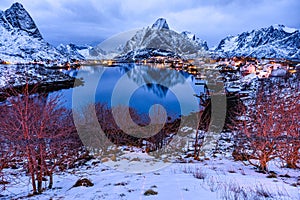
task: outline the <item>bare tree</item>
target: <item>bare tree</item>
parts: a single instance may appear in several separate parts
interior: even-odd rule
[[[243,119],[239,125],[238,123],[239,130],[236,135],[235,140],[235,147],[233,155],[236,159],[246,160],[251,164],[259,168],[259,169],[267,172],[268,162],[278,157],[285,161],[288,166],[295,168],[296,164],[299,160],[299,145],[300,141],[299,134],[299,106],[300,102],[299,93],[299,85],[293,88],[291,84],[285,83],[285,87],[280,83],[267,82],[262,84],[261,88],[258,91],[256,99],[253,101],[249,102],[245,113]]]
[[[70,115],[66,109],[59,106],[59,96],[49,97],[45,94],[34,94],[36,89],[30,90],[28,84],[22,89],[21,93],[13,88],[10,92],[11,97],[7,99],[6,104],[0,108],[1,109],[0,130],[1,132],[15,148],[20,156],[24,157],[26,161],[26,167],[31,177],[31,181],[34,194],[41,193],[43,190],[42,184],[44,175],[50,176],[50,183],[49,188],[51,188],[53,183],[53,170],[57,164],[63,162],[70,153],[72,153],[81,146],[80,142],[76,136],[74,125],[70,121]]]
[[[285,163],[286,167],[291,168],[300,168],[300,109],[300,85],[298,81],[293,83],[289,83],[289,88],[284,90],[280,99],[280,105],[278,109],[280,113],[278,116],[281,122],[280,124],[280,128],[282,132],[282,136],[278,143],[278,149],[277,153],[279,158]]]
[[[142,148],[146,151],[156,151],[162,148],[172,140],[173,135],[177,133],[180,125],[180,119],[170,120],[172,119],[165,116],[166,113],[159,107],[154,107],[151,114],[152,115],[151,122],[149,116],[143,113],[139,113],[133,108],[122,106],[117,106],[112,108],[105,104],[97,103],[94,105],[89,105],[76,112],[75,115],[77,128],[79,129],[81,138],[89,149],[98,153],[105,154],[107,149],[109,149],[114,145],[118,146],[122,145],[131,146]],[[94,117],[91,117],[92,113],[96,113]]]

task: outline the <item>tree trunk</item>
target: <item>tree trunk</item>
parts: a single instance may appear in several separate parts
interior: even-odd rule
[[[287,168],[296,169],[297,168],[296,161],[297,160],[295,160],[291,158],[292,159],[287,159],[286,162],[287,167],[286,165]]]
[[[52,171],[47,172],[49,173],[49,182],[48,189],[52,189],[53,185],[53,175]]]
[[[38,193],[42,193],[42,187],[43,175],[42,170],[43,172],[42,167],[42,165],[41,158],[38,158],[38,164],[37,169],[38,167],[37,174],[37,179]]]
[[[37,194],[36,182],[35,181],[35,176],[34,172],[31,172],[31,178],[33,190],[33,194]]]
[[[26,152],[27,156],[26,154],[28,161],[29,172],[31,175],[31,179],[33,190],[33,194],[37,194],[36,182],[34,181],[36,180],[35,177],[35,172],[33,162],[31,155],[31,151],[28,145],[26,148]]]
[[[37,183],[38,187],[38,193],[42,193],[43,189],[42,191],[42,179],[40,174],[41,174],[39,171],[39,175],[37,176],[39,176],[37,180],[38,184]]]
[[[259,169],[265,172],[267,172],[267,164],[266,155],[263,156],[263,157],[259,159],[260,164],[259,168],[261,168]]]

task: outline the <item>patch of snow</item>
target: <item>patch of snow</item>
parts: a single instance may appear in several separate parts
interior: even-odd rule
[[[249,75],[243,77],[240,81],[242,83],[250,84],[253,80],[257,79],[257,75],[253,74],[249,74]]]
[[[287,27],[283,25],[277,24],[276,24],[272,26],[276,29],[283,30],[288,33],[293,33],[297,31],[298,29]]]
[[[282,77],[286,76],[287,72],[286,70],[281,68],[279,68],[272,70],[271,75],[271,76],[276,77]]]
[[[226,40],[226,42],[223,49],[225,50],[223,51],[228,51],[232,50],[236,48],[238,43],[237,42],[238,36],[234,36],[236,37],[231,37],[230,39]]]

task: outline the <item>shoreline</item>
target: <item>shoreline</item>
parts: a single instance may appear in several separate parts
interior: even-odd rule
[[[67,80],[50,82],[42,83],[28,84],[29,90],[34,90],[34,93],[50,93],[55,91],[59,91],[59,90],[72,88],[80,86],[81,86],[85,83],[81,80],[76,78],[73,78],[71,77],[72,80]],[[14,96],[11,91],[15,91],[20,94],[25,87],[26,86],[26,82],[24,85],[14,86],[8,86],[1,88],[0,89],[0,102],[3,102],[8,98],[12,96]]]
[[[30,90],[35,89],[39,93],[46,93],[56,91],[63,89],[66,89],[83,85],[83,80],[70,76],[64,73],[57,70],[44,68],[38,65],[27,65],[23,66],[17,65],[0,65],[0,101],[4,101],[7,97],[12,96],[12,89],[19,93],[28,84]]]

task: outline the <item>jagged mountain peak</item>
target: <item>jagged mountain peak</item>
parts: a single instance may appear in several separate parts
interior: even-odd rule
[[[14,2],[10,8],[17,9],[24,9],[23,5],[21,3],[17,2],[15,2],[15,4]]]
[[[169,27],[167,22],[165,18],[160,18],[156,20],[156,21],[152,26],[153,29],[165,29],[169,30]]]
[[[42,36],[37,27],[35,23],[29,14],[25,9],[22,4],[21,4],[17,2],[17,3],[12,4],[12,6],[4,12],[5,17],[6,19],[10,24],[12,28],[20,30],[25,32],[30,36],[34,36],[32,37],[42,39]]]

